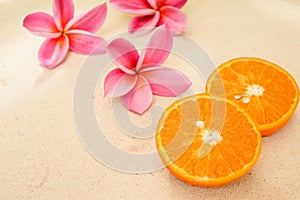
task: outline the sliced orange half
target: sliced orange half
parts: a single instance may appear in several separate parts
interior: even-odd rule
[[[267,136],[272,134],[284,126],[296,109],[299,101],[299,90],[296,82],[290,74],[282,68],[275,64],[258,58],[238,58],[228,61],[221,65],[212,73],[207,82],[207,93],[209,93],[213,96],[223,96],[225,91],[226,98],[232,101],[248,113],[258,126],[263,136]]]
[[[156,136],[156,144],[160,157],[172,174],[191,185],[204,186],[216,186],[228,183],[240,177],[249,171],[257,161],[260,154],[262,143],[261,135],[256,125],[248,115],[242,110],[229,101],[216,98],[212,98],[206,94],[200,94],[195,96],[187,97],[176,102],[166,109],[159,121]]]

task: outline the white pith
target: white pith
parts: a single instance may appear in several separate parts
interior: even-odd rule
[[[219,131],[215,130],[203,129],[201,132],[202,137],[203,135],[203,139],[204,143],[205,143],[209,144],[213,146],[222,141],[222,138]]]
[[[251,97],[254,96],[258,97],[262,96],[265,90],[263,87],[257,84],[252,84],[254,85],[248,85],[246,92],[243,94],[239,94],[234,96],[235,99],[238,100],[242,100],[243,103],[247,104],[251,101]]]

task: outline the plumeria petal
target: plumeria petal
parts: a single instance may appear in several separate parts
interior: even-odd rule
[[[73,18],[74,14],[74,5],[72,0],[54,0],[53,3],[53,11],[56,24],[58,29],[62,31],[66,24]]]
[[[153,9],[157,9],[158,8],[156,2],[158,0],[147,0],[149,4]]]
[[[151,88],[148,82],[144,78],[140,76],[139,78],[138,76],[138,80],[134,89],[130,92],[127,94],[121,97],[121,100],[122,102],[129,110],[139,114],[143,114],[150,106],[152,102],[153,97]]]
[[[156,11],[154,15],[140,16],[136,17],[131,20],[129,26],[129,31],[131,34],[140,35],[149,32],[154,28],[155,28],[160,18],[160,12]]]
[[[86,55],[97,55],[106,53],[106,43],[104,39],[100,37],[94,35],[88,32],[80,30],[74,30],[66,32],[69,39],[70,43],[70,49],[74,51],[75,52]]]
[[[161,26],[154,31],[150,37],[146,47],[142,53],[137,65],[137,71],[148,66],[159,65],[163,63],[167,58],[170,53],[171,50],[173,45],[173,36],[171,32],[164,26]]]
[[[140,75],[144,77],[150,83],[153,93],[162,96],[178,96],[187,90],[191,85],[191,81],[182,73],[176,70],[170,68],[162,67],[152,67],[142,70],[141,69]]]
[[[106,18],[107,12],[107,7],[106,3],[104,3],[92,9],[88,10],[84,12],[72,19],[68,22],[65,28],[65,30],[73,29],[77,29],[84,30],[89,32],[94,33],[100,29],[100,28],[103,24]]]
[[[127,73],[131,74],[135,74],[135,72],[131,70],[135,69],[139,56],[139,55],[135,47],[127,40],[122,38],[119,38],[114,40],[107,46],[107,50],[110,55],[115,61],[118,65],[121,70]]]
[[[36,35],[49,38],[55,38],[60,36],[62,34],[58,32],[58,31],[55,24],[54,19],[52,16],[46,13],[42,12],[35,12],[37,13],[33,13],[26,16],[23,21],[23,26],[31,32]]]
[[[186,4],[187,0],[156,0],[156,2],[158,6],[158,7],[167,6],[173,6],[179,8],[181,8]]]
[[[176,34],[180,34],[181,33],[187,29],[187,19],[185,15],[177,8],[170,6],[165,6],[160,9],[162,17],[161,18],[161,22],[159,23],[165,23],[167,27],[171,30]]]
[[[42,64],[47,67],[52,68],[56,67],[59,64],[63,61],[67,54],[69,47],[69,42],[67,36],[64,35],[58,38],[54,38],[48,39],[44,42],[40,48],[38,57],[41,63]]]
[[[137,80],[137,76],[135,75],[131,75],[127,74],[121,70],[119,69],[113,69],[106,77],[104,83],[104,96],[113,97],[117,97],[125,95],[131,91],[134,87],[136,84]]]
[[[147,0],[110,0],[111,5],[118,9],[122,11],[130,14],[141,15],[150,15],[155,13],[155,11],[149,4]]]

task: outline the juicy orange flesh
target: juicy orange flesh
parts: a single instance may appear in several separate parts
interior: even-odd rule
[[[232,174],[241,169],[247,164],[252,161],[256,153],[258,144],[257,133],[254,131],[253,126],[242,112],[238,111],[237,108],[230,104],[226,104],[226,117],[223,128],[221,133],[222,141],[217,144],[207,156],[201,159],[199,157],[200,148],[203,143],[203,136],[200,134],[202,129],[198,127],[192,143],[184,153],[176,160],[172,164],[182,169],[192,176],[206,177],[211,178],[227,177],[228,175]],[[182,124],[180,104],[177,108],[172,110],[165,121],[164,125],[160,132],[158,133],[160,137],[162,146],[165,147],[172,142],[176,134],[180,135],[191,134],[184,132],[180,132],[179,126],[196,126],[196,121],[188,124]],[[212,108],[212,104],[210,99],[198,99],[197,102],[198,108],[191,107],[190,110],[198,109],[199,114],[198,119],[204,122],[205,126],[203,129],[213,130],[215,127],[210,127]],[[168,157],[172,157],[172,151],[166,151]]]
[[[296,95],[296,91],[292,82],[287,75],[282,72],[275,69],[268,64],[257,61],[240,61],[237,63],[233,63],[227,67],[224,67],[212,80],[209,92],[213,95],[217,95],[220,90],[221,80],[223,82],[227,98],[233,101],[243,108],[253,119],[258,124],[269,124],[281,118],[284,114],[288,112]],[[236,95],[244,95],[248,86],[256,84],[264,88],[263,96],[250,96],[250,103],[244,103],[240,100],[235,99]],[[263,77],[271,77],[268,79]],[[276,87],[275,85],[274,81],[276,81]]]

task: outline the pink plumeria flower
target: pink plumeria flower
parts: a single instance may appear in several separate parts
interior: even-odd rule
[[[151,105],[153,98],[153,94],[170,97],[178,96],[187,90],[191,85],[191,83],[187,77],[180,72],[173,69],[160,66],[167,59],[173,44],[173,40],[172,33],[163,26],[156,29],[150,37],[147,45],[140,55],[136,49],[128,40],[120,38],[112,41],[108,46],[108,52],[119,67],[109,72],[104,82],[104,95],[110,97],[120,97],[122,102],[129,110],[142,115]]]
[[[129,25],[129,32],[133,34],[142,34],[153,29],[153,28],[163,25],[161,24],[166,24],[166,27],[170,28],[175,34],[179,34],[187,29],[187,21],[186,17],[180,10],[185,4],[188,0],[110,0],[110,3],[116,8],[124,12],[131,14],[138,15],[138,16],[132,19]]]
[[[46,39],[39,50],[38,57],[42,65],[43,65],[49,68],[54,68],[64,60],[70,48],[74,52],[86,55],[93,54],[102,54],[106,52],[104,39],[93,34],[104,24],[107,12],[107,8],[106,3],[104,3],[79,15],[74,18],[74,5],[72,0],[53,0],[53,9],[54,17],[44,12],[36,12],[26,16],[23,22],[24,27],[37,36],[45,37]]]

